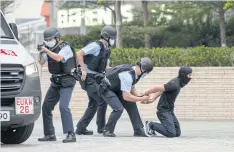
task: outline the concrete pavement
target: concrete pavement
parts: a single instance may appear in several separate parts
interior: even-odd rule
[[[46,151],[55,152],[96,152],[140,152],[144,151],[146,152],[150,151],[171,152],[222,152],[220,151],[229,152],[234,152],[234,121],[180,121],[182,132],[182,136],[178,138],[166,138],[159,135],[156,137],[133,137],[133,132],[131,124],[128,119],[120,119],[116,127],[116,131],[115,132],[117,136],[116,138],[112,138],[104,137],[96,133],[96,128],[95,121],[93,121],[87,129],[93,129],[95,132],[94,136],[77,136],[77,143],[71,143],[63,144],[62,139],[66,136],[62,134],[62,126],[59,120],[54,121],[54,123],[58,140],[55,142],[38,142],[37,138],[43,136],[42,122],[41,117],[36,123],[34,131],[29,139],[25,143],[18,145],[1,145],[1,152],[48,152]],[[77,121],[74,121],[74,126],[76,125]]]

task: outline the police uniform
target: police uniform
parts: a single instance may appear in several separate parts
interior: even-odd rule
[[[52,74],[51,79],[51,84],[49,88],[45,97],[44,102],[42,106],[42,111],[43,121],[44,133],[45,137],[38,140],[41,141],[51,140],[51,136],[55,135],[55,131],[52,120],[52,112],[54,109],[55,105],[59,102],[59,108],[61,115],[62,125],[63,129],[63,133],[67,133],[69,134],[74,133],[73,121],[71,112],[69,106],[69,105],[74,87],[76,83],[76,81],[70,74],[71,70],[76,67],[75,53],[68,44],[63,42],[56,46],[53,50],[54,53],[60,54],[64,56],[62,60],[58,62],[47,55],[48,54],[43,54],[44,60],[48,62],[48,68],[50,73]],[[50,137],[45,138],[49,135]]]
[[[105,126],[105,132],[109,132],[109,136],[115,136],[113,133],[117,122],[120,117],[122,114],[124,108],[125,108],[130,118],[134,131],[134,135],[137,136],[146,136],[143,130],[143,126],[136,103],[137,102],[130,102],[126,101],[123,99],[122,92],[131,92],[132,87],[140,80],[141,76],[137,76],[136,71],[135,73],[135,68],[136,67],[131,64],[124,64],[108,69],[107,68],[106,76],[108,80],[109,80],[111,85],[109,89],[105,91],[102,95],[103,101],[104,99],[113,110],[106,125]]]
[[[87,74],[86,80],[81,84],[82,88],[86,91],[89,99],[89,103],[87,108],[84,114],[77,124],[77,128],[76,133],[79,134],[93,134],[93,132],[91,131],[86,130],[86,128],[89,124],[90,122],[93,118],[96,112],[97,112],[97,119],[96,123],[98,127],[98,132],[101,133],[105,124],[105,117],[107,105],[106,102],[101,99],[99,93],[99,83],[96,77],[94,77],[98,74],[104,74],[106,68],[109,64],[110,51],[109,48],[100,41],[96,41],[92,42],[82,49],[81,49],[84,53],[84,61]]]

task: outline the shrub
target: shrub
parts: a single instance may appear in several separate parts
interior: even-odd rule
[[[147,57],[151,58],[155,66],[160,67],[172,67],[185,65],[202,67],[207,66],[232,66],[232,64],[233,60],[231,55],[233,48],[208,47],[200,46],[201,47],[185,48],[166,48],[168,47],[160,48],[154,48],[150,49],[140,48],[139,49],[135,48],[128,48],[118,49],[116,48],[111,50],[111,66],[117,65],[125,63],[134,63],[138,61],[142,57]]]

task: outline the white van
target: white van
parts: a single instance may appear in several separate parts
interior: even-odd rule
[[[0,52],[0,93],[0,99],[1,107],[0,111],[1,131],[1,142],[5,144],[19,144],[24,142],[30,137],[34,127],[34,122],[39,118],[41,111],[41,97],[42,95],[41,90],[39,73],[37,65],[34,59],[22,45],[18,40],[18,31],[17,27],[15,23],[10,23],[8,24],[2,12],[0,11]]]

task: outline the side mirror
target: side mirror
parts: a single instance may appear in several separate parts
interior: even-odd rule
[[[17,40],[19,40],[18,35],[18,29],[16,24],[14,23],[9,23],[9,25],[13,32]]]

